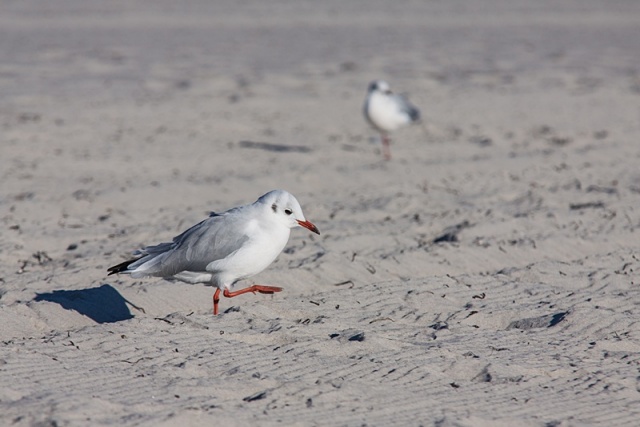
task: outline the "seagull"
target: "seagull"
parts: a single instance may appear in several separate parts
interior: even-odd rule
[[[288,241],[291,229],[300,226],[320,235],[317,226],[306,220],[297,199],[285,190],[273,190],[263,195],[254,203],[234,208],[222,213],[211,212],[209,217],[173,238],[172,242],[162,243],[134,251],[134,258],[109,268],[109,275],[118,273],[129,274],[132,278],[155,277],[170,278],[189,283],[204,283],[217,288],[213,297],[213,314],[217,316],[221,290],[225,297],[231,298],[248,292],[270,294],[282,291],[280,287],[257,285],[234,291],[231,290],[236,282],[258,274],[271,264],[283,250]]]
[[[382,80],[378,80],[370,83],[364,106],[364,114],[366,119],[372,127],[379,131],[381,136],[384,156],[386,160],[390,160],[391,156],[389,144],[389,138],[388,133],[393,131],[405,125],[419,121],[420,115],[419,110],[408,101],[405,97],[393,93],[388,83]]]

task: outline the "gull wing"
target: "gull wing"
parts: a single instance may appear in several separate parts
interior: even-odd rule
[[[417,122],[420,118],[420,112],[417,107],[416,107],[408,100],[406,96],[399,94],[394,96],[397,105],[400,111],[405,114],[409,116],[411,122]]]
[[[221,214],[212,213],[210,217],[193,226],[174,238],[172,242],[168,242],[146,247],[133,254],[142,256],[127,265],[126,272],[130,272],[133,277],[154,276],[169,277],[183,271],[204,272],[207,265],[214,261],[223,259],[240,249],[249,238],[245,231],[246,226],[240,216],[234,214],[234,209]]]

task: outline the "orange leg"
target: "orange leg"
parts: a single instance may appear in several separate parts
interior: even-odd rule
[[[390,160],[391,158],[390,145],[390,141],[388,135],[384,134],[381,135],[382,140],[383,150],[384,159],[386,160]]]
[[[257,292],[267,294],[271,294],[282,291],[283,289],[279,287],[259,285],[253,285],[253,286],[235,291],[231,292],[227,289],[223,290],[223,295],[228,298],[231,298],[242,294],[251,292],[255,294]],[[216,315],[218,314],[218,305],[219,301],[220,289],[218,288],[215,292],[213,298],[213,314]]]
[[[213,314],[216,315],[218,314],[218,304],[220,299],[219,294],[220,296],[220,290],[221,289],[217,288],[213,296]]]

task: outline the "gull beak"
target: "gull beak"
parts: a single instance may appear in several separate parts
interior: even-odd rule
[[[296,220],[299,225],[319,235],[320,235],[320,233],[316,226],[312,223],[308,221],[304,221]]]

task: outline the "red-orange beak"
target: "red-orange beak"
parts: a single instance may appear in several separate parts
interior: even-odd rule
[[[308,221],[303,221],[297,220],[298,224],[303,227],[319,235],[320,235],[320,233],[316,226],[312,223]]]

